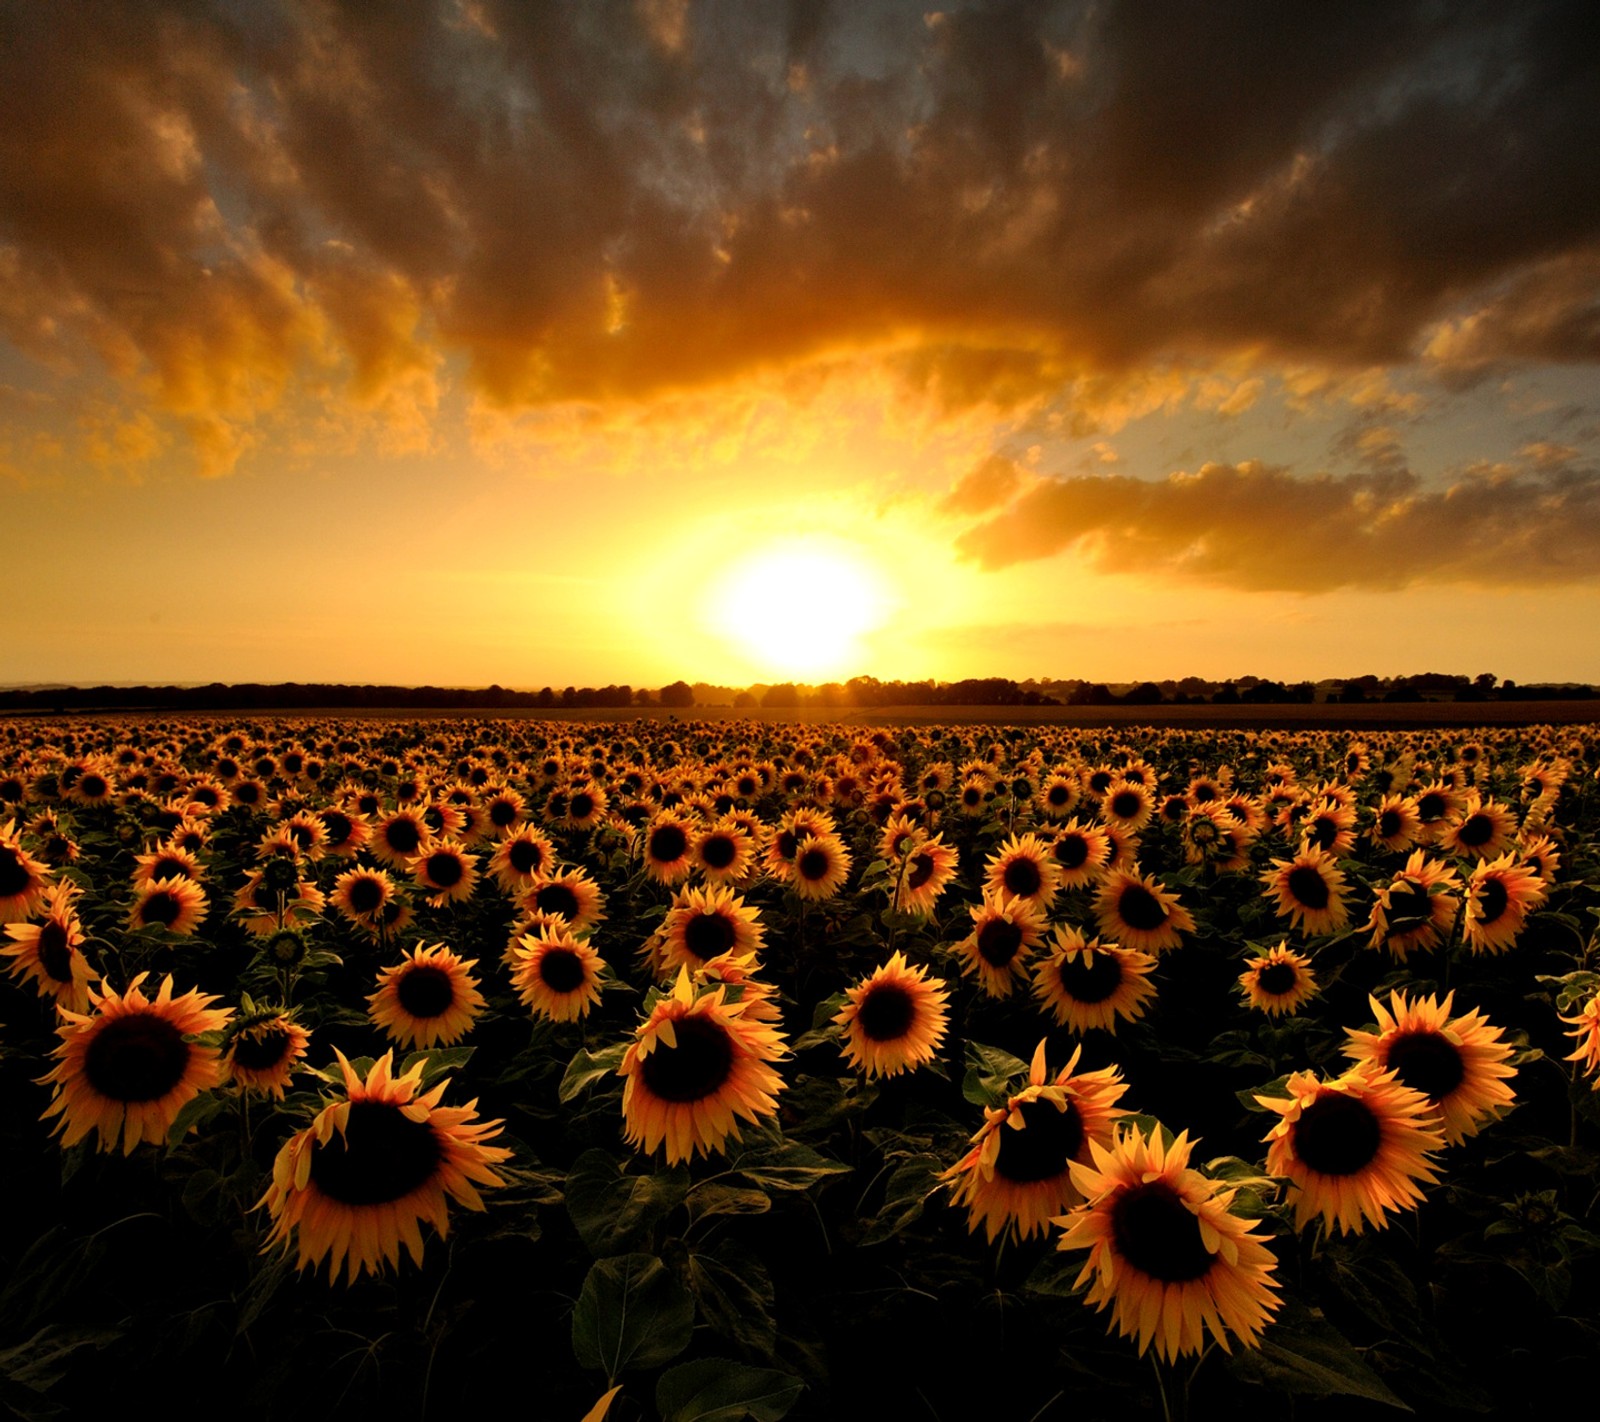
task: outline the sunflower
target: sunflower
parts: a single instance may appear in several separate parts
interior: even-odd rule
[[[1392,853],[1403,853],[1418,842],[1423,833],[1416,798],[1398,794],[1387,794],[1380,800],[1369,835],[1373,842]]]
[[[397,1269],[401,1244],[419,1266],[424,1248],[418,1222],[428,1220],[442,1239],[448,1232],[447,1198],[474,1211],[484,1209],[478,1186],[497,1187],[506,1183],[491,1167],[511,1157],[509,1149],[482,1144],[501,1130],[501,1121],[478,1122],[475,1100],[464,1107],[442,1106],[445,1080],[419,1095],[425,1063],[419,1062],[399,1079],[392,1076],[392,1051],[377,1061],[363,1080],[336,1047],[345,1089],[342,1099],[328,1102],[310,1125],[285,1142],[274,1162],[272,1183],[256,1208],[267,1207],[273,1222],[265,1248],[298,1246],[298,1270],[331,1257],[330,1278],[337,1280],[342,1267],[348,1284],[364,1273],[380,1274],[384,1261]]]
[[[1142,783],[1129,781],[1125,777],[1110,785],[1101,803],[1100,812],[1105,822],[1123,829],[1136,835],[1150,822],[1154,812],[1154,797],[1148,786]]]
[[[1070,1174],[1085,1203],[1054,1222],[1065,1227],[1057,1249],[1091,1251],[1075,1284],[1090,1284],[1084,1300],[1102,1313],[1109,1307],[1119,1336],[1137,1339],[1141,1356],[1153,1345],[1166,1362],[1205,1351],[1207,1333],[1228,1352],[1230,1333],[1248,1347],[1259,1347],[1260,1335],[1278,1307],[1275,1255],[1255,1233],[1260,1224],[1230,1212],[1236,1192],[1188,1167],[1192,1146],[1186,1131],[1167,1143],[1159,1127],[1147,1136],[1135,1129],[1123,1130],[1107,1145],[1091,1141],[1088,1162],[1072,1162]]]
[[[1027,900],[1043,913],[1048,911],[1057,894],[1058,878],[1048,845],[1036,835],[1030,833],[1020,836],[1012,834],[987,861],[984,885],[985,893]]]
[[[49,885],[47,867],[24,850],[13,819],[0,828],[0,924],[23,921],[33,916]]]
[[[819,809],[801,807],[785,813],[768,840],[762,865],[767,876],[791,884],[795,876],[795,863],[802,840],[808,837],[819,837],[835,833],[836,825],[831,815]]]
[[[477,960],[463,960],[442,943],[402,950],[403,962],[379,971],[378,990],[367,998],[369,1019],[399,1046],[417,1048],[453,1045],[469,1031],[485,1002],[470,971]]]
[[[594,948],[561,925],[544,927],[536,934],[523,934],[513,954],[512,982],[521,1001],[535,1016],[556,1022],[581,1020],[600,999],[604,962]]]
[[[465,854],[459,844],[451,840],[445,839],[434,842],[424,853],[406,861],[417,886],[428,893],[427,903],[437,909],[449,903],[464,902],[472,896],[477,880],[477,871],[472,859]]]
[[[1576,1049],[1562,1060],[1581,1063],[1585,1074],[1595,1078],[1594,1087],[1600,1091],[1600,993],[1589,997],[1575,1016],[1562,1016],[1560,1020],[1571,1029],[1564,1034],[1576,1043]]]
[[[198,883],[204,879],[204,871],[197,857],[190,851],[169,844],[149,854],[136,856],[133,883],[137,889],[161,879],[187,879]]]
[[[1293,1015],[1319,991],[1309,958],[1289,949],[1285,940],[1265,954],[1252,958],[1238,980],[1249,1006],[1272,1017]]]
[[[832,1020],[844,1031],[843,1053],[848,1064],[870,1079],[916,1069],[934,1059],[948,1027],[947,990],[940,979],[928,979],[926,967],[910,967],[901,952],[896,951],[888,961],[846,992],[847,1004]]]
[[[1448,819],[1438,837],[1439,848],[1457,857],[1481,860],[1497,857],[1512,848],[1518,832],[1517,818],[1510,808],[1492,799],[1484,800],[1477,790],[1469,791],[1462,808]]]
[[[508,786],[501,785],[489,791],[483,803],[483,810],[493,835],[503,840],[517,834],[523,826],[526,813],[526,800],[518,791]]]
[[[531,886],[522,893],[518,901],[522,908],[550,914],[558,914],[565,918],[574,933],[583,934],[605,919],[604,897],[598,885],[581,869],[574,869],[560,875],[537,877]]]
[[[189,936],[208,915],[209,911],[204,892],[200,885],[187,878],[167,878],[139,885],[127,919],[129,927],[135,929],[155,927],[179,936]]]
[[[89,989],[90,1014],[62,1010],[55,1066],[40,1082],[54,1083],[54,1095],[42,1118],[58,1115],[63,1147],[71,1147],[94,1129],[100,1151],[113,1151],[120,1137],[125,1155],[142,1141],[163,1144],[184,1105],[220,1081],[219,1050],[190,1039],[225,1028],[232,1011],[209,1006],[217,999],[194,990],[174,999],[169,975],[152,1001],[141,990],[147,974],[140,973],[121,997],[111,988]]]
[[[1274,868],[1260,877],[1269,894],[1276,899],[1278,916],[1289,918],[1292,925],[1308,936],[1334,933],[1348,925],[1348,912],[1344,898],[1346,879],[1332,856],[1304,841],[1294,860],[1272,860]]]
[[[687,969],[681,969],[673,993],[660,995],[625,1052],[619,1072],[625,1079],[622,1105],[626,1142],[651,1154],[665,1141],[667,1165],[722,1151],[728,1135],[741,1140],[738,1118],[754,1123],[775,1114],[783,1080],[769,1064],[787,1051],[783,1037],[772,1025],[749,1018],[747,1001],[728,1002],[728,988],[720,986],[697,994]]]
[[[364,817],[332,806],[326,806],[317,811],[317,818],[324,832],[323,850],[325,854],[340,858],[352,858],[370,842],[371,826]]]
[[[543,831],[523,824],[502,838],[489,859],[488,870],[502,890],[508,895],[514,896],[527,890],[539,876],[547,874],[553,869],[556,859],[554,847]]]
[[[685,888],[676,895],[661,925],[659,958],[651,964],[655,977],[674,976],[680,967],[687,966],[692,971],[729,952],[742,956],[758,955],[765,946],[759,910],[746,904],[743,898],[728,887]]]
[[[670,809],[657,813],[644,830],[642,840],[645,872],[653,879],[665,885],[675,884],[688,876],[693,866],[692,854],[695,826],[689,818]]]
[[[837,834],[830,833],[819,837],[811,835],[801,840],[795,856],[791,886],[800,898],[808,900],[826,900],[835,896],[847,880],[852,864],[852,857]]]
[[[755,841],[730,814],[718,818],[709,828],[694,834],[691,849],[692,862],[707,883],[720,885],[742,883],[753,873],[756,850]]]
[[[1355,811],[1353,806],[1332,795],[1326,795],[1312,806],[1310,815],[1299,829],[1300,836],[1312,846],[1338,858],[1352,855],[1355,844]]]
[[[1546,888],[1553,884],[1561,862],[1559,847],[1547,834],[1530,835],[1525,834],[1518,844],[1517,858],[1540,879]]]
[[[942,834],[936,834],[931,839],[918,841],[907,850],[901,871],[896,880],[894,907],[899,912],[920,918],[931,917],[938,898],[956,875],[959,859],[957,849],[943,843]]]
[[[1050,852],[1056,868],[1058,885],[1062,889],[1075,889],[1097,881],[1109,866],[1112,855],[1112,847],[1104,829],[1096,825],[1083,825],[1074,817],[1057,833],[1052,843]]]
[[[1444,941],[1453,924],[1461,901],[1447,890],[1460,887],[1460,878],[1451,867],[1428,858],[1425,850],[1415,850],[1403,869],[1387,887],[1377,890],[1369,919],[1362,929],[1371,931],[1370,948],[1385,948],[1402,962],[1410,951],[1431,949]]]
[[[255,936],[268,936],[284,928],[299,927],[321,915],[327,899],[314,884],[298,876],[290,860],[269,861],[267,870],[252,871],[233,899],[233,914],[241,919],[246,930]],[[289,871],[277,870],[279,864],[290,865]]]
[[[984,1125],[972,1139],[971,1149],[941,1177],[952,1182],[952,1203],[966,1207],[970,1233],[982,1227],[991,1245],[1005,1232],[1021,1241],[1046,1232],[1049,1220],[1063,1209],[1082,1200],[1070,1166],[1088,1159],[1090,1144],[1110,1145],[1117,1120],[1127,1112],[1115,1104],[1127,1089],[1115,1067],[1074,1075],[1082,1050],[1081,1045],[1053,1080],[1049,1080],[1043,1039],[1031,1060],[1027,1086],[1008,1097],[1004,1107],[986,1108]]]
[[[1153,954],[1180,946],[1182,934],[1195,932],[1195,922],[1175,896],[1166,892],[1154,878],[1119,869],[1111,872],[1102,884],[1095,901],[1095,914],[1103,934],[1125,946]]]
[[[1432,996],[1409,1001],[1401,992],[1393,992],[1388,1012],[1373,996],[1368,998],[1377,1022],[1377,1033],[1347,1029],[1347,1054],[1357,1065],[1368,1061],[1379,1071],[1391,1071],[1402,1084],[1423,1093],[1439,1115],[1447,1144],[1459,1144],[1499,1112],[1514,1105],[1514,1095],[1505,1082],[1516,1073],[1507,1062],[1512,1050],[1501,1032],[1476,1011],[1452,1018],[1453,992],[1442,1003]]]
[[[1293,1183],[1297,1228],[1303,1229],[1314,1217],[1347,1233],[1362,1233],[1366,1222],[1384,1228],[1387,1214],[1422,1203],[1420,1184],[1436,1182],[1437,1174],[1430,1155],[1445,1144],[1437,1116],[1424,1093],[1403,1085],[1395,1075],[1363,1064],[1330,1081],[1319,1081],[1311,1071],[1296,1072],[1287,1079],[1288,1098],[1258,1096],[1256,1101],[1281,1117],[1268,1134],[1267,1171]]]
[[[382,817],[374,827],[368,847],[369,852],[394,870],[404,870],[408,860],[425,851],[432,841],[433,833],[422,813],[414,809],[402,808]]]
[[[272,1096],[281,1102],[295,1066],[306,1054],[311,1034],[295,1020],[291,1011],[276,1006],[266,1006],[243,1012],[233,1021],[223,1039],[223,1079],[234,1081],[244,1088]]]
[[[1026,961],[1041,941],[1046,922],[1043,912],[1028,901],[986,894],[982,902],[969,908],[974,927],[971,933],[954,948],[965,976],[977,976],[986,995],[996,998],[1006,998],[1026,975]]]
[[[1206,801],[1191,807],[1185,799],[1185,812],[1180,832],[1187,863],[1217,869],[1236,858],[1241,838],[1245,832],[1244,824],[1218,800]]]
[[[357,867],[344,872],[337,877],[329,901],[337,912],[352,923],[368,927],[376,925],[384,908],[396,894],[397,886],[388,873],[380,869]]]
[[[1532,868],[1520,862],[1509,852],[1491,860],[1482,860],[1473,870],[1468,881],[1465,900],[1464,939],[1473,953],[1497,953],[1513,947],[1530,913],[1545,901],[1548,891],[1544,882]]]
[[[1445,828],[1448,818],[1459,810],[1462,802],[1458,793],[1454,787],[1442,781],[1435,781],[1418,791],[1416,797],[1419,826],[1418,843],[1431,844]]]
[[[0,948],[0,957],[11,957],[10,975],[34,982],[40,995],[53,998],[57,1006],[81,1013],[89,1007],[88,987],[100,979],[80,950],[85,937],[72,900],[79,891],[69,879],[52,885],[44,903],[42,923],[5,924],[5,933],[13,942]]]
[[[1054,930],[1051,955],[1034,966],[1034,994],[1041,1006],[1051,1011],[1058,1025],[1067,1026],[1078,1035],[1097,1028],[1114,1034],[1118,1019],[1133,1021],[1142,1016],[1157,992],[1149,977],[1158,960],[1148,954],[1095,938],[1086,941],[1079,930],[1060,924]]]

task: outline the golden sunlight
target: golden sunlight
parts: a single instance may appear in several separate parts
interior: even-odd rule
[[[855,547],[834,540],[796,539],[767,545],[736,562],[708,588],[704,621],[763,675],[815,679],[860,673],[861,638],[883,624],[891,609],[882,579]]]

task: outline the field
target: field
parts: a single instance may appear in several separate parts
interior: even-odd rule
[[[1544,1416],[1563,1382],[1600,1359],[1600,856],[1600,727],[1508,705],[1242,708],[1047,708],[933,722],[885,711],[840,722],[688,712],[682,718],[144,717],[0,721],[0,1096],[11,1205],[0,1228],[0,1402],[26,1418],[102,1413],[107,1391],[252,1416],[495,1416],[508,1392],[536,1419],[1215,1417]]]

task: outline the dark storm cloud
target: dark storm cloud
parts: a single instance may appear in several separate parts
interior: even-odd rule
[[[1600,473],[1572,464],[1569,451],[1536,444],[1523,451],[1525,467],[1500,465],[1469,470],[1449,488],[1431,489],[1407,470],[1306,477],[1257,463],[1211,464],[1158,481],[1119,476],[1048,479],[1033,485],[1005,510],[966,531],[957,541],[961,554],[990,569],[1074,550],[1100,571],[1185,576],[1212,585],[1251,590],[1324,592],[1339,588],[1392,589],[1427,583],[1539,587],[1600,581]]]
[[[1362,366],[1428,356],[1460,381],[1508,360],[1594,360],[1600,231],[1600,76],[1588,3],[1463,6],[1364,0],[1333,6],[1233,3],[990,4],[938,15],[918,4],[516,3],[512,0],[16,3],[0,12],[0,332],[40,362],[76,360],[84,347],[181,417],[246,426],[312,371],[345,370],[358,401],[459,352],[477,389],[503,404],[648,395],[841,351],[891,348],[908,373],[953,402],[1014,401],[1166,353],[1199,360],[1240,351]]]

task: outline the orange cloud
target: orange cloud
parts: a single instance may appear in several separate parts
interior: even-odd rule
[[[1002,512],[966,530],[956,541],[959,554],[990,570],[1071,551],[1099,571],[1178,576],[1233,589],[1324,592],[1339,588],[1398,588],[1431,582],[1504,587],[1544,587],[1600,581],[1600,476],[1593,469],[1530,473],[1504,466],[1469,471],[1449,488],[1430,488],[1410,472],[1303,476],[1248,460],[1237,465],[1213,463],[1157,481],[1120,476],[1080,476],[1040,481]]]

